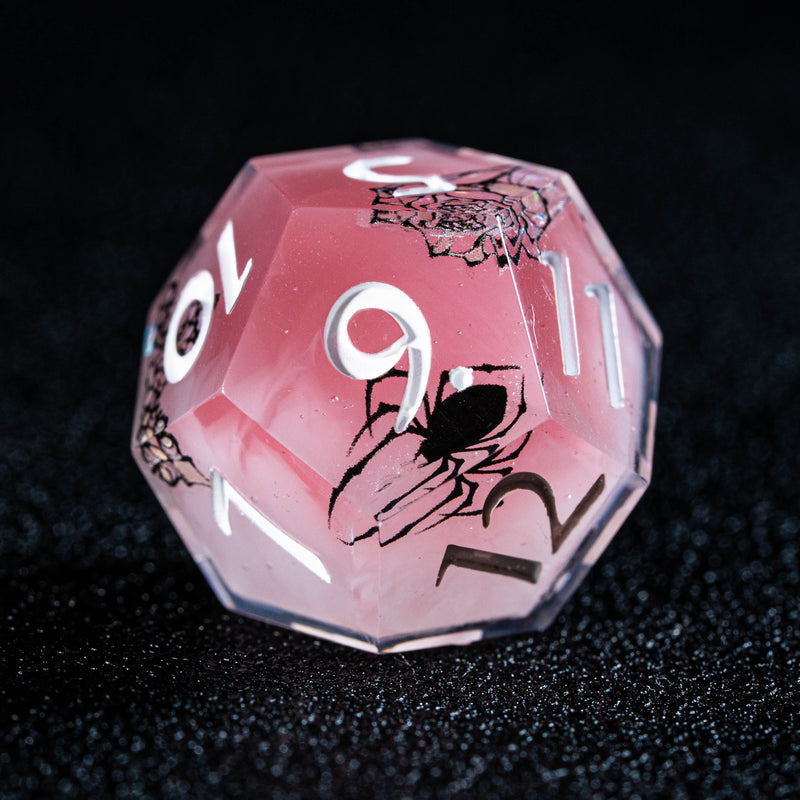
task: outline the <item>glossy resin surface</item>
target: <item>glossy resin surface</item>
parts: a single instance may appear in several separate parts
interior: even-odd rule
[[[498,156],[414,140],[253,158],[239,174],[154,302],[147,321],[132,444],[135,459],[197,562],[225,606],[271,622],[375,652],[470,642],[483,636],[546,627],[599,556],[643,492],[650,478],[660,351],[660,332],[571,177],[563,172]]]

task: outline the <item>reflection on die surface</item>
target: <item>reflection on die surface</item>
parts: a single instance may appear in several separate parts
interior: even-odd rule
[[[368,650],[387,651],[456,643],[548,625],[635,505],[650,479],[661,334],[571,177],[560,171],[494,155],[415,140],[332,148],[253,159],[243,168],[152,305],[147,321],[132,443],[134,458],[223,604],[264,620]]]

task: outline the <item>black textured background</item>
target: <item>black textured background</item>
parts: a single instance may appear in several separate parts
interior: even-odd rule
[[[640,20],[593,12],[495,4],[473,19],[457,4],[392,5],[387,22],[370,17],[377,7],[289,4],[250,16],[233,4],[167,18],[165,7],[117,6],[104,17],[30,4],[2,11],[1,238],[0,542],[3,637],[0,653],[0,797],[463,798],[800,797],[799,427],[800,353],[798,238],[800,62],[794,32],[756,10],[729,4],[724,30],[718,17],[695,10],[643,11]],[[220,607],[144,483],[127,451],[143,322],[151,299],[241,164],[254,154],[419,134],[565,168],[577,179],[663,329],[665,344],[654,484],[572,601],[547,632],[456,648],[374,657],[230,615]]]

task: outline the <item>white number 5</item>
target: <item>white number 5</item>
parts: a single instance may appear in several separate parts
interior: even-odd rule
[[[424,397],[430,372],[432,347],[429,328],[422,312],[413,300],[401,290],[389,284],[378,282],[366,282],[350,288],[335,302],[328,316],[324,331],[324,342],[327,355],[333,366],[344,375],[361,380],[371,380],[385,374],[396,365],[407,349],[409,360],[409,368],[406,388],[394,427],[397,433],[403,433],[417,413]],[[366,309],[382,310],[391,315],[402,329],[403,335],[387,348],[377,353],[365,353],[355,346],[349,336],[348,325],[355,314]]]
[[[395,175],[378,173],[373,169],[388,166],[399,166],[408,164],[413,160],[411,156],[401,155],[391,155],[382,157],[361,159],[352,162],[343,168],[344,175],[352,179],[376,183],[389,184],[411,184],[422,183],[422,187],[404,186],[393,191],[393,196],[398,197],[420,195],[428,193],[438,193],[455,190],[456,186],[435,174],[422,176],[418,175]]]

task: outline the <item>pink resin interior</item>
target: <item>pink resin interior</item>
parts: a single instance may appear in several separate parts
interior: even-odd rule
[[[565,173],[496,156],[413,141],[366,148],[342,147],[255,159],[247,165],[208,220],[191,252],[178,266],[150,311],[133,435],[133,454],[182,538],[225,604],[268,621],[375,651],[449,644],[548,624],[629,513],[649,481],[661,335],[584,200]],[[430,332],[430,368],[423,402],[406,432],[393,431],[410,368],[406,352],[392,372],[371,381],[349,377],[334,367],[325,339],[326,321],[336,301],[351,288],[371,281],[394,287],[414,301]],[[203,269],[213,278],[215,301],[204,340],[193,341],[184,319],[177,338],[188,337],[192,367],[177,383],[163,379],[169,312],[189,279]],[[385,350],[402,334],[397,322],[383,310],[372,309],[355,315],[346,330],[356,347],[370,354]],[[253,260],[231,311],[225,306],[219,241],[231,223],[238,276]],[[353,162],[401,156],[409,162],[370,168],[384,180],[353,178],[344,171]],[[504,493],[485,528],[482,513],[494,486],[522,474],[521,485]],[[542,486],[550,488],[558,523],[570,522],[562,540],[548,517]],[[417,178],[433,175],[454,188],[430,192]],[[559,289],[553,259],[570,273]],[[396,188],[419,189],[417,195],[395,195]]]

